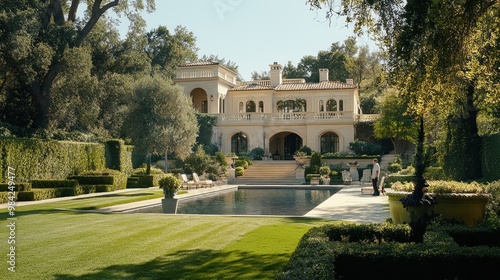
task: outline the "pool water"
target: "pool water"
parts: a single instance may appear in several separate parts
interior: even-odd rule
[[[185,199],[179,200],[177,214],[207,214],[230,215],[269,215],[292,216],[300,216],[304,215],[327,199],[341,188],[324,189],[320,190],[302,189],[285,189],[281,188],[269,189],[243,189],[239,188],[238,190],[190,199]],[[160,205],[136,211],[134,212],[149,213],[162,213],[162,207]]]

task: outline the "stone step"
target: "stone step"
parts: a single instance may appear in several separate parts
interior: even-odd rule
[[[296,178],[296,165],[295,161],[254,161],[253,164],[248,166],[245,170],[243,176],[238,177],[233,181],[238,184],[283,184],[281,183],[290,184],[301,184],[302,180]]]

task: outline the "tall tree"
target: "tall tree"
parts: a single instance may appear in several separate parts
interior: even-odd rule
[[[167,27],[159,26],[158,28],[152,30],[146,34],[147,45],[145,46],[144,51],[150,59],[153,68],[158,68],[168,77],[173,78],[177,67],[187,61],[192,61],[196,60],[198,50],[195,43],[196,39],[192,32],[187,31],[186,27],[179,26],[175,28],[174,34],[171,34]]]
[[[470,166],[481,166],[480,152],[481,140],[478,132],[477,117],[482,109],[489,106],[484,100],[500,100],[500,88],[493,86],[499,75],[497,60],[498,54],[498,31],[500,2],[496,0],[430,0],[420,1],[414,0],[346,1],[308,0],[311,7],[321,8],[327,7],[329,17],[337,14],[347,16],[347,20],[355,22],[355,31],[362,32],[365,27],[374,32],[388,53],[388,69],[391,74],[391,80],[406,94],[412,96],[412,108],[421,116],[437,108],[448,112],[450,116],[465,119],[461,122],[466,126],[469,133],[466,140],[468,144],[463,146],[465,151],[476,151],[466,164]],[[470,179],[481,177],[481,170],[476,168],[467,173]]]
[[[131,138],[136,150],[139,154],[144,156],[155,151],[161,153],[165,152],[174,153],[180,158],[184,158],[189,154],[198,134],[198,125],[194,109],[191,104],[191,100],[186,97],[181,87],[165,79],[158,75],[151,77],[145,77],[137,82],[133,96],[132,108],[126,119],[124,126],[124,132],[126,136]]]
[[[395,153],[400,155],[404,152],[410,142],[411,143],[416,144],[418,125],[415,117],[416,116],[407,111],[409,100],[403,96],[400,96],[396,90],[390,89],[385,94],[378,106],[381,112],[381,118],[376,121],[374,127],[374,136],[380,139],[385,139],[389,138],[393,144]]]
[[[99,20],[108,10],[113,9],[118,13],[122,13],[133,18],[139,16],[139,12],[145,8],[143,0],[122,1],[118,0],[106,0],[82,1],[78,0],[64,1],[59,0],[37,1],[21,0],[17,1],[0,1],[0,13],[7,15],[0,18],[1,37],[0,49],[2,53],[1,63],[6,75],[14,78],[17,87],[22,96],[29,97],[28,101],[32,104],[33,114],[31,126],[35,128],[48,128],[52,103],[52,86],[63,66],[62,60],[67,49],[77,48],[81,47],[90,32],[96,25]],[[81,4],[87,4],[86,15],[84,20],[77,19],[76,14]],[[148,11],[154,10],[154,0],[146,0]]]

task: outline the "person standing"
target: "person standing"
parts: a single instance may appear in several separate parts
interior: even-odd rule
[[[372,177],[372,182],[374,193],[373,191],[373,196],[379,196],[378,181],[378,180],[380,173],[380,166],[377,159],[373,159],[373,165],[372,174],[371,179]]]

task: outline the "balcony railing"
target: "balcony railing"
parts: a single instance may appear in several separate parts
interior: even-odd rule
[[[354,122],[353,112],[347,112],[300,112],[278,113],[245,113],[223,114],[216,115],[220,124],[239,123],[243,124],[245,123],[249,124],[254,123],[295,123],[328,122],[334,121],[343,122]]]
[[[222,73],[216,70],[188,70],[184,71],[178,71],[176,77],[176,79],[184,79],[205,78],[209,78],[218,77],[227,81],[234,84],[236,83],[236,77],[233,75],[226,73]]]

